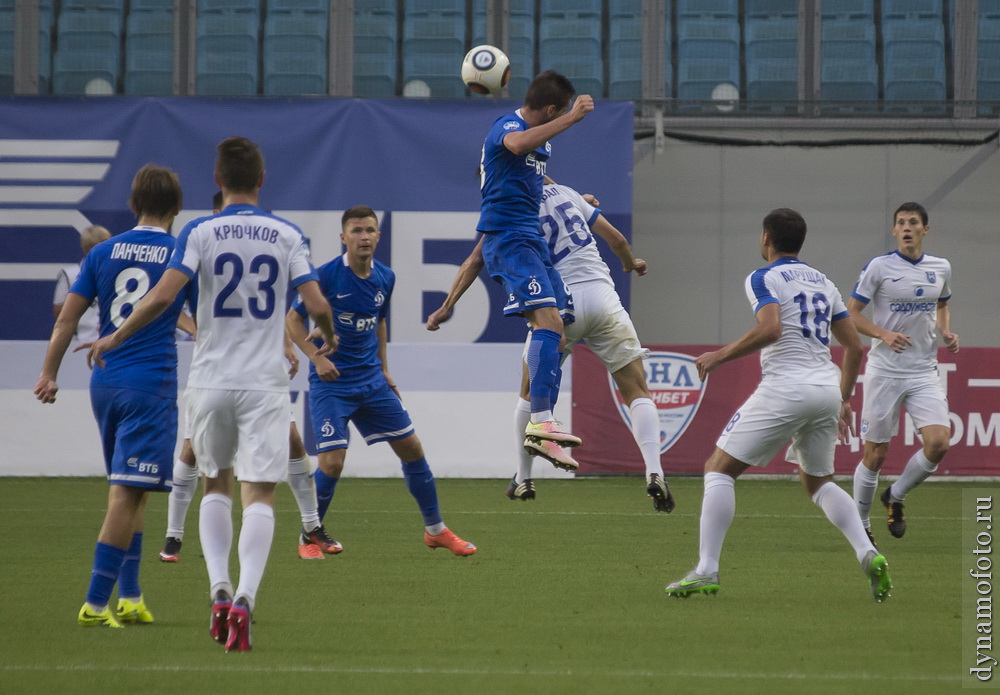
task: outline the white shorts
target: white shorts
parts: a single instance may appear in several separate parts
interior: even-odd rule
[[[220,470],[234,468],[238,480],[246,482],[280,482],[287,477],[289,445],[288,394],[280,392],[232,390],[189,387],[186,391],[187,417],[190,424],[192,446],[200,472],[210,478],[218,477]]]
[[[613,287],[602,281],[576,283],[570,286],[575,309],[575,321],[565,328],[565,356],[570,353],[576,342],[584,341],[611,373],[617,372],[635,360],[645,358],[649,351],[642,347],[630,317],[622,305],[619,296]],[[523,354],[526,356],[531,337],[529,333]]]
[[[774,385],[763,381],[745,403],[736,411],[717,441],[716,446],[743,463],[762,468],[791,440],[787,460],[797,463],[806,474],[816,477],[832,475],[834,471],[834,453],[837,440],[841,398],[839,386],[802,384]]]
[[[192,429],[191,418],[185,414],[185,432],[184,439],[191,439],[192,435]],[[290,427],[296,427],[296,420],[294,412],[294,409],[290,409]]]
[[[861,418],[861,440],[877,443],[889,442],[899,429],[900,407],[904,405],[918,430],[930,425],[941,425],[950,428],[950,421],[947,400],[937,374],[927,374],[920,377],[901,378],[866,375],[863,387],[863,401]]]

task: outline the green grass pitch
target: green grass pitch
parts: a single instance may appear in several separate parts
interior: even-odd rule
[[[327,524],[346,551],[318,562],[296,557],[297,511],[287,487],[279,487],[276,536],[256,609],[253,652],[227,654],[208,637],[208,585],[197,533],[198,497],[192,506],[180,564],[158,562],[165,524],[167,495],[150,496],[141,579],[156,624],[117,631],[79,628],[75,617],[85,596],[96,535],[103,517],[107,486],[101,479],[0,479],[0,568],[3,590],[0,629],[0,693],[270,693],[657,693],[947,693],[961,690],[961,483],[925,484],[908,498],[909,527],[904,540],[888,537],[879,505],[874,530],[888,561],[895,588],[886,604],[875,604],[849,546],[793,481],[738,481],[737,514],[723,550],[720,594],[679,600],[664,596],[664,586],[694,566],[697,555],[701,478],[672,479],[678,506],[673,515],[654,514],[640,478],[538,480],[538,501],[513,503],[504,496],[505,480],[439,480],[444,519],[459,535],[479,545],[479,553],[466,559],[423,546],[420,517],[401,480],[343,479]]]

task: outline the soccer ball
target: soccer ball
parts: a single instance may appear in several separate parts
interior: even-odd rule
[[[481,94],[494,94],[504,87],[508,83],[510,72],[510,63],[508,57],[499,49],[490,45],[481,45],[473,48],[466,54],[462,64],[461,76],[465,84],[474,92]]]

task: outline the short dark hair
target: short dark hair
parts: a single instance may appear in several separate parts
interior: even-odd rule
[[[264,158],[258,145],[245,137],[229,137],[217,145],[217,156],[215,164],[215,171],[218,175],[223,188],[236,193],[251,193],[256,189],[261,175],[264,170]]]
[[[182,206],[183,198],[182,190],[176,173],[167,168],[152,164],[146,164],[136,174],[133,180],[129,200],[129,207],[139,219],[144,216],[160,218],[176,215]]]
[[[224,200],[222,191],[220,190],[215,193],[212,198],[212,204],[214,210],[222,210]]]
[[[367,206],[354,206],[344,212],[341,221],[342,229],[346,227],[348,221],[352,219],[361,219],[371,217],[376,220],[376,226],[378,226],[378,218],[373,209]]]
[[[764,231],[769,235],[773,248],[780,253],[790,253],[797,254],[803,245],[807,229],[806,223],[802,215],[793,209],[785,208],[778,208],[770,212],[763,220]]]
[[[575,93],[575,89],[569,79],[563,75],[552,70],[547,70],[534,77],[528,88],[524,100],[524,105],[534,110],[541,110],[548,106],[553,105],[561,109],[568,106]]]
[[[905,202],[898,207],[894,213],[892,218],[893,226],[895,224],[897,217],[900,212],[915,212],[919,214],[922,220],[923,225],[927,226],[929,219],[928,211],[920,204],[915,202]]]

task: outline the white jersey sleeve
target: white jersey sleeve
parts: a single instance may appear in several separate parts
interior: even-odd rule
[[[822,273],[793,257],[784,257],[750,274],[745,281],[746,294],[755,313],[768,304],[777,303],[780,312],[781,332],[779,339],[761,350],[761,363],[763,379],[770,382],[827,385],[839,385],[839,368],[832,362],[829,348],[832,322],[850,318],[838,288]]]
[[[600,214],[600,210],[586,202],[574,189],[557,184],[544,185],[539,216],[541,230],[548,246],[553,264],[568,285],[590,281],[598,281],[614,286],[607,264],[602,259],[590,227]]]
[[[863,303],[872,305],[873,322],[882,328],[908,336],[912,344],[899,354],[895,352],[879,339],[873,339],[869,355],[865,373],[888,377],[904,378],[936,371],[937,365],[936,311],[938,302],[948,301],[951,296],[951,265],[946,259],[925,254],[915,261],[895,251],[870,260],[862,271],[852,296]]]
[[[57,275],[53,298],[53,304],[55,305],[64,303],[70,288],[80,272],[80,264],[74,264],[63,267]]]

